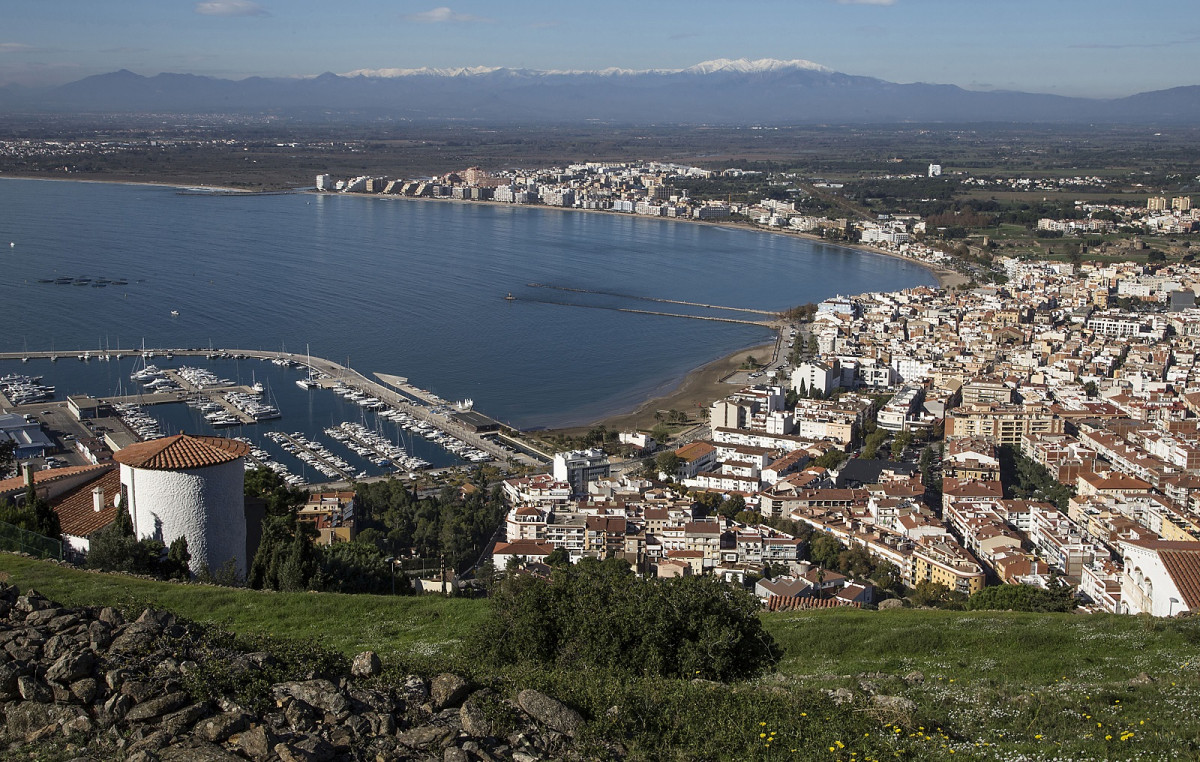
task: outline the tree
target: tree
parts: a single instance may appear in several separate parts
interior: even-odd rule
[[[941,608],[961,609],[967,597],[961,593],[953,591],[947,586],[929,581],[922,581],[915,586],[909,597],[913,604],[917,606],[925,606]]]
[[[652,437],[657,441],[661,443],[665,443],[671,439],[670,429],[664,423],[659,423],[652,428],[650,432]]]
[[[263,500],[266,504],[266,512],[268,516],[287,516],[306,501],[306,493],[302,490],[289,486],[278,473],[266,467],[259,467],[246,473],[244,483],[244,494],[247,498]]]
[[[831,534],[822,532],[814,535],[811,539],[809,545],[809,558],[815,564],[824,568],[837,569],[839,556],[845,547]]]
[[[116,519],[107,526],[90,535],[87,562],[89,568],[110,571],[156,575],[160,573],[160,563],[164,548],[160,541],[148,538],[139,541],[134,535],[132,521],[126,509],[118,509]]]
[[[966,606],[970,610],[1005,610],[1039,612],[1058,612],[1069,613],[1074,611],[1078,605],[1073,591],[1068,585],[1055,584],[1046,589],[1028,585],[1001,585],[985,588],[970,596]]]
[[[15,440],[6,439],[0,442],[0,479],[7,477],[15,462],[15,452],[16,444]]]
[[[571,563],[569,554],[563,547],[557,547],[545,558],[545,563],[552,567],[569,566]]]
[[[189,566],[191,558],[186,537],[181,536],[172,541],[168,549],[166,560],[163,564],[163,573],[168,579],[190,580],[190,571]]]
[[[834,468],[840,464],[845,458],[845,453],[839,449],[835,448],[831,448],[814,461],[814,465],[830,469]]]
[[[666,474],[668,478],[674,478],[679,467],[684,464],[684,460],[674,451],[664,451],[657,455],[654,462],[657,472]]]

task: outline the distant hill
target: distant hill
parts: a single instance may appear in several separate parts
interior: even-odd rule
[[[366,116],[429,120],[461,119],[497,123],[573,123],[592,121],[623,123],[748,124],[941,122],[1142,123],[1193,123],[1200,118],[1200,87],[1183,87],[1108,100],[1001,91],[969,91],[953,85],[894,83],[875,78],[842,74],[804,60],[720,60],[676,70],[545,71],[499,68],[361,70],[344,75],[329,73],[307,78],[249,78],[238,81],[186,74],[165,73],[147,77],[126,70],[93,76],[52,89],[0,88],[0,110],[64,113],[206,112],[279,114],[301,118],[336,112]]]

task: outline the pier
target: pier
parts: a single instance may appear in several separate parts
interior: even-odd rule
[[[698,307],[710,309],[775,316],[777,313],[769,311],[748,308],[724,306],[663,298],[640,296],[600,290],[577,288],[535,282],[526,284],[530,287],[550,289],[568,292],[609,296],[618,298]],[[650,313],[654,314],[669,314],[667,313]]]
[[[501,446],[495,439],[480,435],[457,423],[448,412],[438,412],[450,404],[436,395],[410,384],[404,377],[387,374],[376,374],[384,383],[373,380],[348,366],[324,358],[280,351],[241,349],[187,349],[147,348],[144,352],[140,349],[114,350],[101,354],[92,351],[28,351],[0,353],[0,360],[49,359],[55,357],[63,359],[86,356],[102,361],[104,354],[111,358],[153,356],[255,359],[267,361],[285,360],[328,377],[318,382],[321,387],[327,389],[339,383],[355,388],[393,408],[401,410],[501,461],[512,460],[521,464],[536,467],[544,466],[544,461],[523,451],[514,452]],[[187,392],[164,394],[146,394],[102,398],[109,402],[125,402],[138,405],[183,402],[189,397]],[[239,391],[245,387],[222,387],[218,389],[206,389],[197,393],[215,396],[215,401],[225,406],[229,405],[222,395],[230,391]],[[24,410],[40,409],[44,403],[33,403],[20,408]],[[244,422],[244,414],[230,410]]]
[[[757,326],[773,330],[778,329],[778,321],[740,319],[706,315],[696,315],[610,306],[525,298],[510,295],[504,298],[508,301],[553,305],[605,310],[628,313],[660,316]],[[656,300],[650,299],[650,301],[669,301],[667,300]],[[685,302],[678,302],[682,304],[693,304]],[[744,310],[748,312],[759,312],[751,310]],[[726,308],[713,307],[718,310]]]

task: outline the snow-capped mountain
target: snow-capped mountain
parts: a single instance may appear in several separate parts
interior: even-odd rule
[[[0,109],[63,112],[181,112],[272,113],[299,116],[335,111],[346,117],[472,120],[501,123],[562,123],[581,122],[727,124],[875,123],[920,122],[1193,123],[1200,119],[1200,87],[1183,87],[1107,101],[1028,93],[968,91],[953,85],[891,83],[881,79],[843,74],[806,60],[716,59],[681,69],[569,71],[546,71],[492,67],[363,69],[341,74],[325,73],[314,77],[225,79],[168,73],[147,77],[124,70],[41,91],[0,88]]]

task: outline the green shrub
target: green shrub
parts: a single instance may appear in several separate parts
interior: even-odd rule
[[[731,680],[759,675],[780,660],[781,651],[759,621],[757,600],[712,577],[687,577],[669,580],[635,579],[624,562],[612,560],[602,563],[586,560],[575,566],[557,569],[549,580],[526,575],[510,575],[498,585],[492,596],[489,617],[470,642],[468,652],[479,655],[495,665],[536,664],[571,669],[599,669],[612,673]]]

